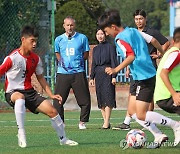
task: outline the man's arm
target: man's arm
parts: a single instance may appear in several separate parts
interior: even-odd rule
[[[164,51],[160,43],[153,37],[150,43],[163,55],[164,53]]]
[[[60,60],[60,56],[61,58],[60,53],[56,52],[55,55],[56,53],[56,57],[59,62]]]
[[[50,98],[59,100],[61,102],[62,101],[62,97],[59,95],[54,95],[51,90],[47,82],[42,74],[38,75],[36,75],[37,79],[42,87],[46,92]]]
[[[169,48],[170,44],[170,42],[168,40],[166,43],[162,45],[162,49],[165,51]]]
[[[87,52],[84,52],[83,58],[85,59],[83,60],[87,60],[89,56],[89,51],[85,51]]]
[[[166,52],[170,45],[170,42],[168,40],[166,43],[162,45],[162,48],[164,52]],[[156,52],[153,56],[153,54],[151,54],[152,58],[154,57],[155,59],[159,58],[158,59],[162,58],[163,54],[158,52],[158,50],[156,55]]]
[[[147,43],[151,43],[163,56],[164,52],[164,51],[161,45],[157,40],[158,39],[156,39],[152,36],[148,34],[147,34],[144,32],[140,32],[141,36],[144,38]]]

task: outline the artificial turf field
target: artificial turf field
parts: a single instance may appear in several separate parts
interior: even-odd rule
[[[66,126],[65,126],[67,137],[76,141],[80,144],[74,147],[66,146],[60,146],[56,133],[51,126],[50,120],[44,114],[35,115],[29,112],[26,113],[26,120],[25,125],[27,137],[27,143],[28,147],[23,149],[18,147],[16,133],[17,135],[17,128],[15,120],[14,113],[0,113],[0,154],[49,154],[58,154],[56,153],[67,154],[102,154],[131,153],[136,153],[140,154],[143,153],[174,154],[180,152],[180,144],[176,147],[171,146],[174,139],[174,134],[171,128],[165,127],[159,127],[169,138],[169,142],[165,144],[159,149],[146,149],[145,147],[142,149],[135,149],[129,148],[124,150],[120,145],[120,141],[124,139],[128,131],[111,130],[105,130],[99,129],[103,122],[100,111],[91,111],[90,121],[86,124],[87,128],[86,130],[79,130],[78,127],[79,115],[79,111],[66,111],[65,114],[65,120]],[[126,111],[113,110],[111,118],[111,125],[114,126],[123,121]],[[163,111],[157,111],[175,120],[180,121],[180,117],[175,114],[169,114]],[[153,141],[153,137],[146,129],[145,132],[147,136],[148,143]],[[132,121],[131,128],[137,128],[141,129],[142,127],[137,124],[136,122]]]

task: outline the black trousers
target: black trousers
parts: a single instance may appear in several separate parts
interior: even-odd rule
[[[62,104],[59,104],[58,100],[54,100],[53,103],[54,106],[58,112],[64,122],[64,108],[63,106],[66,101],[69,94],[71,88],[72,88],[76,99],[78,104],[81,109],[80,117],[80,121],[84,122],[88,122],[89,120],[91,105],[90,94],[88,84],[86,77],[85,72],[80,72],[82,73],[66,74],[57,74],[55,89],[55,94],[60,94],[62,98]]]

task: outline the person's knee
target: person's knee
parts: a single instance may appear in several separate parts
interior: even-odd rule
[[[58,115],[58,114],[57,110],[53,107],[52,108],[48,113],[48,115],[51,119],[52,118]]]
[[[11,100],[14,102],[19,99],[25,99],[25,97],[22,93],[18,92],[14,92],[11,96]]]
[[[140,120],[145,121],[146,116],[144,115],[146,114],[140,113],[136,113],[137,118]]]

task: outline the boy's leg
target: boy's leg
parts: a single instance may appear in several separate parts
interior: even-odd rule
[[[74,141],[67,139],[66,136],[64,128],[63,122],[61,118],[54,107],[52,105],[48,100],[45,100],[38,106],[37,111],[43,113],[51,118],[51,122],[53,127],[57,133],[57,134],[59,138],[61,146],[62,145],[69,145],[71,146],[78,145],[78,143]]]
[[[145,128],[147,129],[154,135],[155,139],[154,141],[158,143],[157,146],[154,147],[157,148],[160,146],[161,146],[162,142],[166,141],[168,139],[166,135],[161,133],[161,131],[156,127],[157,126],[151,123],[153,122],[146,120],[146,114],[149,108],[149,105],[153,98],[154,89],[155,83],[155,77],[152,77],[152,78],[145,80],[141,81],[137,81],[136,99],[136,113],[137,119],[135,120]],[[133,114],[131,113],[130,113],[131,115]],[[133,117],[134,119],[134,114]]]
[[[157,124],[161,124],[162,125],[171,127],[174,131],[175,137],[175,139],[174,142],[176,146],[180,141],[180,123],[173,120],[160,114],[155,112],[149,111],[146,112],[146,110],[148,107],[146,102],[138,101],[135,103],[137,104],[136,113],[138,120],[144,121]],[[156,137],[156,136],[160,136],[158,134],[153,136],[155,136],[155,141],[157,140]],[[156,132],[155,128],[154,130],[153,130],[150,132],[154,131],[154,135]],[[145,125],[144,127],[146,128]]]
[[[136,105],[136,114],[134,114],[133,113],[132,118],[136,120],[136,122],[137,122],[146,129],[150,131],[154,136],[154,142],[153,146],[147,148],[159,148],[163,142],[167,141],[168,139],[168,137],[159,130],[154,123],[147,121],[145,121],[146,114],[149,107],[149,104],[148,103],[143,101],[138,101],[137,99],[136,103],[137,107]]]
[[[26,139],[24,124],[26,110],[25,107],[25,100],[24,95],[18,92],[14,92],[11,96],[11,101],[14,102],[14,109],[16,120],[16,121],[18,128],[18,143],[21,148],[25,148],[27,146]]]
[[[122,130],[130,130],[130,123],[132,118],[131,117],[129,113],[130,112],[132,113],[132,111],[129,111],[130,110],[133,108],[135,108],[136,94],[137,84],[131,77],[130,86],[129,92],[128,103],[128,108],[125,119],[123,123],[119,125],[119,128]],[[136,111],[133,111],[133,113],[134,112]]]
[[[124,122],[124,123],[118,125],[118,126],[111,128],[114,130],[130,130],[130,126],[131,116],[130,117],[129,112],[132,116],[135,112],[135,108],[136,108],[135,102],[136,100],[136,96],[130,95],[129,97],[128,108]]]
[[[149,106],[148,110],[151,111],[155,110],[154,109],[154,101],[152,101],[149,105]]]
[[[146,118],[145,120],[156,124],[160,124],[162,125],[171,127],[173,129],[175,137],[174,143],[175,147],[180,141],[180,123],[171,119],[160,114],[155,112],[149,111],[146,114]]]

